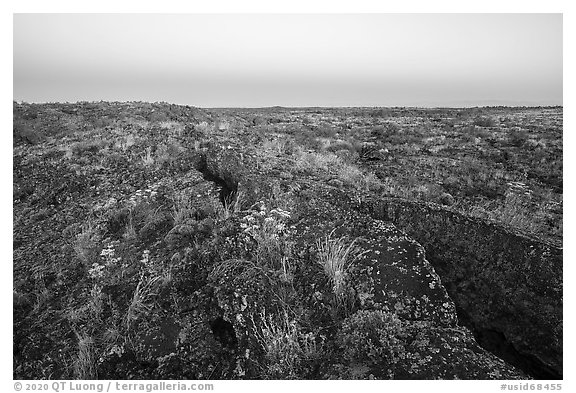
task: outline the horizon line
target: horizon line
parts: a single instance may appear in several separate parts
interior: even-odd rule
[[[325,108],[323,109],[335,108],[346,109],[346,108],[393,109],[407,109],[411,108],[418,109],[460,109],[483,108],[548,108],[563,107],[563,104],[541,104],[532,102],[512,101],[508,103],[497,103],[489,104],[475,103],[456,105],[433,105],[429,104],[415,105],[338,105],[305,105],[301,106],[281,105],[257,106],[202,106],[164,101],[126,100],[96,100],[58,101],[30,101],[13,99],[13,103],[24,104],[36,104],[40,105],[47,104],[70,104],[93,103],[139,103],[175,105],[203,109],[270,109],[274,108],[287,109],[304,109]]]

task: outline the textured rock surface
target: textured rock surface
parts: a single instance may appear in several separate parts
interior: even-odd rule
[[[427,259],[421,246],[391,224],[354,212],[353,203],[345,194],[333,188],[309,183],[302,186],[303,190],[298,203],[300,213],[295,226],[295,255],[297,255],[296,292],[305,299],[304,308],[309,310],[308,318],[318,326],[331,318],[333,295],[320,266],[315,263],[314,242],[321,239],[334,229],[334,235],[357,240],[357,244],[365,253],[352,266],[346,279],[348,289],[359,299],[355,307],[359,309],[342,322],[353,321],[349,334],[342,332],[337,333],[333,356],[323,359],[316,377],[325,378],[464,379],[526,379],[527,375],[504,362],[478,345],[471,332],[458,324],[455,305],[447,293],[434,269]],[[254,321],[249,318],[265,303],[270,311],[280,308],[279,288],[271,288],[269,279],[262,272],[254,275],[259,279],[250,281],[232,272],[215,284],[219,307],[224,311],[224,318],[234,326],[240,353],[252,354],[241,360],[241,368],[249,377],[256,362],[249,357],[258,353],[260,346],[254,339]],[[375,329],[388,335],[386,341],[369,340],[373,357],[352,343],[357,339],[360,343],[370,336],[375,323],[370,318],[371,313],[379,313],[395,323]],[[315,334],[330,337],[334,332],[325,327]],[[341,353],[347,353],[349,358],[341,357]]]
[[[524,367],[551,377],[562,376],[562,288],[562,249],[528,237],[483,220],[470,218],[432,204],[417,203],[396,199],[381,199],[367,203],[366,208],[374,217],[392,222],[420,242],[426,249],[428,257],[433,263],[449,293],[470,323],[477,329],[493,335],[494,341],[499,337],[512,345],[511,351],[517,351],[524,359]]]
[[[266,127],[248,127],[247,114],[221,113],[165,104],[127,103],[15,105],[36,128],[15,128],[13,264],[14,284],[14,379],[250,379],[390,378],[401,379],[523,379],[531,377],[514,365],[521,357],[527,364],[517,364],[534,376],[557,376],[561,370],[561,250],[478,220],[471,220],[435,206],[394,200],[370,200],[391,187],[361,165],[366,161],[381,168],[403,169],[392,174],[400,183],[414,170],[409,164],[423,135],[405,124],[395,141],[373,142],[386,155],[362,156],[360,141],[379,120],[346,113],[325,120],[323,111],[278,109],[278,114],[264,116]],[[357,248],[348,268],[332,274],[343,279],[337,287],[330,279],[330,269],[320,264],[323,248],[317,243],[329,237]],[[454,202],[434,186],[434,201],[458,205],[462,196],[457,186],[450,189]],[[431,195],[424,186],[413,188],[424,198]],[[476,183],[462,173],[454,172],[463,183]],[[467,141],[461,150],[473,153]],[[463,134],[450,127],[450,134]]]

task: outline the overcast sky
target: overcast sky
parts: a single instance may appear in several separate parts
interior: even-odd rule
[[[277,15],[103,14],[15,14],[14,19],[14,99],[27,102],[80,101],[160,101],[204,107],[304,106],[446,106],[505,105],[562,105],[562,14],[385,14]]]

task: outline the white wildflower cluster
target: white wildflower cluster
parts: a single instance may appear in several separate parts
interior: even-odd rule
[[[269,210],[268,209],[263,202],[259,202],[260,206],[258,210],[242,218],[240,226],[246,234],[254,236],[260,234],[261,232],[265,232],[274,237],[277,238],[282,235],[287,235],[293,227],[288,228],[286,222],[290,217],[290,212],[277,208]]]
[[[507,183],[508,187],[506,194],[507,196],[512,194],[516,195],[523,196],[530,198],[531,197],[533,192],[532,191],[525,183],[516,181],[514,182],[509,182]]]
[[[158,193],[157,188],[158,190],[159,185],[154,185],[142,190],[137,190],[134,195],[130,196],[128,200],[128,204],[133,207],[139,204],[144,201],[153,200]]]
[[[141,260],[140,258],[140,263],[142,266],[144,271],[149,272],[149,273],[154,271],[154,265],[150,257],[150,251],[146,249],[142,253]]]
[[[95,205],[93,209],[96,212],[101,211],[105,211],[114,208],[118,204],[118,200],[116,198],[112,197],[104,201]]]
[[[89,276],[93,279],[99,279],[103,277],[103,271],[105,267],[105,266],[98,263],[93,263],[91,268],[88,271]]]
[[[115,266],[121,261],[121,257],[116,256],[116,248],[119,244],[119,241],[113,241],[109,242],[107,246],[103,248],[100,254],[101,260],[92,264],[92,267],[88,271],[89,276],[94,279],[101,279],[104,275],[105,269]]]
[[[505,194],[505,199],[507,204],[518,205],[527,207],[532,204],[532,200],[533,194],[532,190],[525,183],[519,182],[509,182],[507,190]]]

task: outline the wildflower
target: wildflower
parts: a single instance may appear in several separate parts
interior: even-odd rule
[[[96,279],[101,278],[103,275],[104,266],[97,263],[93,263],[92,266],[92,268],[88,270],[88,273],[91,278]]]

